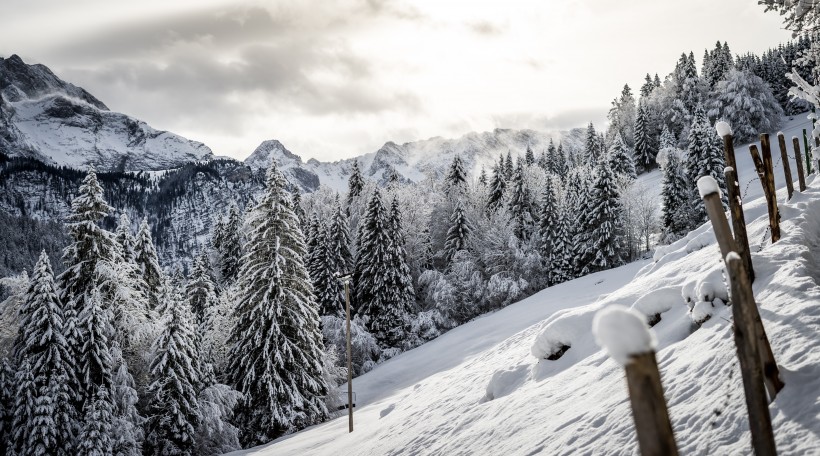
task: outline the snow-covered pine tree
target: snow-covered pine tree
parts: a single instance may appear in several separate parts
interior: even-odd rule
[[[723,171],[726,165],[722,149],[722,142],[715,130],[710,124],[702,105],[698,104],[693,114],[688,139],[688,153],[685,166],[688,183],[691,189],[692,205],[694,211],[691,229],[706,220],[705,208],[696,188],[697,180],[701,177],[708,175],[714,178],[718,183],[722,191],[724,207],[728,205]]]
[[[490,188],[486,207],[488,215],[496,212],[503,202],[506,185],[506,181],[503,170],[504,166],[503,155],[497,165],[493,167],[493,174],[490,184]]]
[[[488,183],[488,179],[485,167],[482,165],[480,173],[478,179],[478,183],[483,186],[486,186]]]
[[[745,142],[756,139],[761,132],[773,131],[780,127],[783,111],[778,101],[774,97],[768,84],[759,77],[745,71],[732,70],[726,75],[726,79],[717,83],[708,114],[710,118],[725,120],[731,125],[736,142]]]
[[[334,264],[334,272],[346,273],[352,270],[354,262],[352,253],[350,248],[351,244],[351,238],[348,221],[343,211],[337,195],[335,209],[331,224],[328,230],[328,252],[335,259]]]
[[[528,143],[525,153],[524,157],[526,165],[529,166],[533,165],[535,162],[535,156],[530,145]]]
[[[447,236],[444,247],[446,261],[449,263],[458,250],[463,250],[467,248],[470,236],[474,230],[464,211],[462,204],[459,200],[456,204],[455,209],[450,219],[450,228],[448,229]]]
[[[309,221],[306,213],[303,207],[302,198],[301,194],[297,188],[293,188],[291,192],[291,205],[293,210],[300,222],[300,223],[304,230],[306,226]]]
[[[540,238],[539,249],[542,257],[546,264],[546,269],[548,274],[547,283],[549,285],[556,283],[553,279],[553,263],[556,262],[556,257],[559,253],[553,252],[555,238],[559,236],[558,230],[562,229],[558,216],[558,208],[556,196],[554,191],[551,177],[548,176],[542,191],[540,203],[540,213],[539,226]],[[562,256],[564,252],[559,252]]]
[[[611,109],[608,114],[608,118],[610,122],[610,126],[608,130],[606,139],[610,140],[617,135],[621,136],[623,142],[631,149],[634,147],[634,132],[636,112],[635,100],[630,87],[626,84],[622,90],[620,97],[613,100]]]
[[[124,261],[131,263],[135,262],[135,254],[134,249],[136,241],[131,232],[131,225],[130,220],[127,214],[124,211],[119,218],[119,222],[115,234],[115,239],[120,247],[121,251],[121,255]]]
[[[648,72],[645,77],[645,83],[641,86],[640,93],[641,98],[648,98],[652,93],[655,88],[654,82]]]
[[[144,447],[146,453],[159,455],[174,454],[184,455],[193,453],[195,430],[199,422],[197,392],[200,380],[200,364],[199,352],[195,346],[193,315],[180,293],[172,284],[166,283],[162,297],[165,314],[165,327],[156,343],[151,365],[151,376],[152,382],[147,391],[149,419],[146,424],[146,439]]]
[[[98,283],[98,268],[102,263],[113,261],[118,249],[112,234],[102,229],[98,224],[101,219],[108,214],[111,208],[103,199],[103,191],[97,179],[95,171],[91,168],[84,179],[77,196],[72,202],[71,213],[68,218],[67,229],[72,242],[64,249],[63,258],[66,269],[58,278],[58,288],[59,298],[64,307],[65,328],[64,334],[69,352],[74,362],[66,365],[69,388],[76,396],[73,404],[78,411],[82,409],[89,386],[85,379],[84,370],[90,361],[85,357],[90,353],[85,349],[91,336],[86,333],[88,327],[83,319],[93,312],[101,313],[97,289]],[[111,334],[110,327],[106,327],[106,338]]]
[[[510,149],[509,148],[503,163],[503,169],[505,181],[509,181],[512,179],[514,171],[514,167]]]
[[[122,352],[117,342],[113,342],[111,351],[113,363],[115,367],[112,382],[111,399],[113,404],[112,409],[112,429],[111,438],[113,443],[112,450],[113,454],[120,456],[140,456],[142,452],[142,443],[144,438],[143,429],[144,419],[137,410],[138,395],[133,377],[129,371],[129,366],[125,363]]]
[[[147,218],[143,218],[138,231],[134,248],[135,254],[135,259],[145,286],[144,293],[151,309],[156,309],[158,302],[158,295],[163,279],[163,274],[159,262],[155,247],[148,224]]]
[[[621,207],[614,174],[610,169],[606,161],[602,160],[596,170],[595,182],[590,192],[589,219],[592,230],[589,237],[589,242],[586,247],[591,261],[583,266],[582,275],[622,265],[624,261],[623,256],[623,230],[621,220]]]
[[[662,188],[661,193],[663,208],[662,222],[667,233],[674,235],[679,235],[685,233],[691,221],[691,189],[686,180],[680,156],[676,149],[670,148],[665,150],[667,155],[663,170]]]
[[[591,121],[588,125],[585,140],[585,146],[584,153],[586,160],[586,164],[593,167],[597,164],[600,154],[600,146],[596,129]]]
[[[360,195],[364,187],[364,181],[359,166],[358,161],[354,160],[352,165],[351,174],[348,180],[348,184],[347,207],[349,208]]]
[[[406,323],[406,310],[409,303],[398,300],[397,291],[391,288],[397,285],[394,281],[400,274],[395,270],[394,251],[395,243],[391,236],[393,229],[391,219],[381,200],[378,188],[369,202],[365,218],[360,226],[359,241],[359,251],[354,270],[354,277],[353,281],[356,293],[357,313],[365,323],[368,329],[384,348],[398,347],[403,340]]]
[[[387,321],[399,321],[408,322],[410,311],[415,301],[415,293],[412,275],[407,261],[406,244],[406,234],[403,227],[402,216],[398,200],[395,196],[392,201],[389,216],[389,224],[388,237],[390,241],[391,268],[393,275],[392,283],[389,287],[393,294],[392,301],[396,303],[395,316],[386,318],[381,317]],[[397,328],[394,333],[397,341],[403,339]]]
[[[467,184],[466,173],[464,169],[462,161],[459,155],[455,155],[447,174],[445,177],[444,182],[445,193],[452,194],[456,197],[465,191]]]
[[[73,393],[68,389],[66,364],[74,362],[63,334],[63,309],[58,299],[50,262],[47,253],[43,250],[33,271],[23,305],[20,310],[21,325],[14,347],[15,357],[21,365],[27,360],[28,375],[32,377],[34,395],[31,399],[35,405],[27,435],[19,454],[44,454],[52,450],[69,455],[75,433],[76,415],[70,404]]]
[[[328,414],[322,398],[329,389],[322,376],[322,354],[324,350],[317,309],[309,276],[303,261],[306,249],[304,237],[296,216],[288,205],[284,178],[274,163],[268,169],[266,194],[254,208],[248,224],[248,243],[238,278],[239,290],[234,327],[229,342],[233,344],[229,359],[228,375],[236,389],[243,394],[236,415],[242,443],[247,446],[264,443],[285,434],[324,420]]]
[[[512,188],[508,208],[512,217],[514,225],[514,233],[519,240],[529,240],[532,233],[534,220],[533,220],[531,202],[529,199],[529,191],[526,185],[522,168],[520,166],[516,168],[512,182]]]
[[[221,272],[222,280],[224,284],[233,283],[236,279],[238,272],[240,259],[242,255],[241,235],[242,223],[242,218],[238,207],[232,203],[224,228],[220,254]]]
[[[618,133],[615,137],[609,150],[608,159],[609,163],[608,168],[616,177],[620,175],[634,180],[637,176],[632,152]],[[602,169],[598,166],[597,170]]]
[[[15,371],[9,363],[8,358],[0,358],[0,441],[7,442],[11,442],[12,438],[12,425],[14,414],[14,405],[16,392]],[[6,456],[8,448],[0,449],[0,455]]]
[[[206,316],[210,307],[216,304],[217,299],[216,288],[211,277],[207,253],[203,252],[194,260],[194,266],[186,286],[186,294],[189,306],[193,313],[198,334],[205,330]]]
[[[649,113],[647,105],[642,100],[639,103],[635,123],[635,164],[638,172],[642,172],[653,169],[655,162],[655,158],[657,151],[653,149],[650,134]]]
[[[27,447],[32,428],[32,424],[35,412],[36,402],[38,389],[31,371],[31,365],[28,359],[23,359],[19,366],[15,376],[15,397],[13,417],[11,429],[12,439],[6,442],[11,447],[9,453],[13,454],[24,454],[30,449]]]
[[[551,258],[548,266],[551,284],[555,284],[564,282],[573,278],[571,229],[570,225],[569,214],[565,204],[557,208],[557,216],[554,234],[550,239],[551,244],[550,246]]]
[[[107,392],[111,388],[114,371],[114,363],[111,357],[111,342],[110,338],[114,333],[110,318],[110,312],[102,307],[101,297],[98,291],[94,290],[86,303],[85,307],[78,317],[78,322],[85,340],[79,353],[80,373],[80,381],[84,390],[84,397],[91,398],[97,390],[104,387]]]
[[[76,456],[101,456],[110,454],[113,446],[112,431],[113,416],[111,400],[108,391],[105,387],[99,387],[89,398],[84,408],[84,415],[82,428],[77,440],[76,451]]]

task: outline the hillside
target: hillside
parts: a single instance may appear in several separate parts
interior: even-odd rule
[[[742,385],[731,331],[731,309],[721,303],[726,297],[718,251],[710,225],[705,224],[672,245],[658,250],[653,261],[638,262],[557,285],[497,312],[483,316],[420,347],[391,359],[353,382],[358,396],[355,433],[347,434],[347,418],[336,419],[241,454],[353,454],[372,455],[395,454],[636,454],[637,447],[622,368],[603,353],[591,337],[591,321],[597,310],[615,304],[668,308],[654,329],[658,339],[658,359],[680,454],[749,454],[749,436]],[[786,386],[770,408],[779,454],[814,454],[820,451],[820,353],[817,336],[820,331],[820,264],[814,252],[820,245],[820,180],[811,175],[808,190],[784,204],[785,190],[779,189],[783,236],[774,246],[764,240],[767,227],[766,208],[747,159],[747,147],[737,147],[742,187],[747,194],[745,208],[757,277],[753,289]],[[572,347],[557,361],[538,359],[531,354],[554,340]],[[689,311],[697,300],[712,316],[698,328]],[[806,121],[796,118],[785,129],[788,137]]]

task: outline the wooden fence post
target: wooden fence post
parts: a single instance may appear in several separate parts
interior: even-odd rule
[[[799,139],[796,137],[792,137],[793,142],[794,150],[798,175],[799,189],[802,192],[806,190],[806,184],[805,177],[802,160],[802,156],[801,152]]]
[[[745,216],[743,210],[737,175],[736,170],[730,167],[725,167],[724,174],[726,179],[732,225],[736,250],[744,261],[750,280],[753,282],[755,278],[746,228]]]
[[[607,307],[597,313],[593,321],[593,333],[597,343],[604,348],[614,360],[623,365],[625,369],[632,412],[641,456],[677,456],[678,452],[668,412],[655,353],[656,340],[649,328],[643,315],[634,310],[615,305]]]
[[[776,449],[763,379],[763,371],[756,341],[756,329],[751,309],[755,306],[753,297],[751,293],[751,285],[745,273],[741,258],[734,252],[725,257],[726,264],[729,272],[734,302],[732,306],[734,322],[734,337],[741,369],[754,453],[758,456],[776,455]]]
[[[733,244],[727,221],[721,206],[719,190],[717,182],[711,176],[703,176],[698,181],[698,187],[712,225],[723,258],[733,251]],[[780,378],[778,368],[758,310],[756,304],[748,311],[752,314],[759,347],[757,351],[760,358],[760,363],[763,367],[764,381],[770,396],[773,400],[784,385]],[[744,265],[744,278],[748,283],[748,289],[743,289],[751,298],[751,302],[754,303],[753,294],[751,288],[751,277],[746,270]],[[731,304],[734,305],[736,301],[735,288],[735,283],[731,283]]]
[[[779,212],[777,206],[776,195],[773,189],[773,177],[770,172],[767,172],[765,162],[761,158],[756,145],[750,145],[749,149],[766,198],[771,232],[772,244],[780,239],[779,217]],[[770,149],[769,151],[769,162],[771,162]],[[771,178],[772,186],[769,185],[769,178]],[[766,147],[768,147],[768,139],[766,139]]]
[[[784,175],[786,182],[787,191],[788,195],[788,201],[792,198],[794,191],[792,176],[790,168],[789,160],[784,136],[782,132],[777,134],[778,142],[781,154],[781,159],[783,166]]]

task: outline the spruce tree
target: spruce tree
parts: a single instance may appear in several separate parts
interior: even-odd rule
[[[300,226],[304,229],[309,221],[306,213],[303,207],[301,194],[298,189],[294,188],[291,193],[291,206],[293,210],[300,222]]]
[[[193,313],[198,331],[204,330],[205,326],[206,317],[211,306],[216,305],[217,298],[216,291],[216,287],[211,277],[207,253],[204,252],[195,259],[193,270],[186,286],[186,294],[189,305]]]
[[[450,219],[450,227],[448,230],[444,247],[445,259],[449,263],[457,251],[467,249],[470,236],[474,230],[473,226],[467,218],[461,203],[459,200],[456,204],[455,209]]]
[[[573,277],[571,228],[568,211],[566,207],[560,206],[557,211],[556,218],[556,225],[553,232],[554,234],[549,238],[550,242],[550,252],[551,254],[549,267],[550,279],[551,284],[557,284],[569,280]]]
[[[273,163],[268,170],[266,195],[254,208],[249,221],[248,241],[238,279],[239,293],[235,316],[235,325],[230,336],[231,350],[228,371],[235,389],[243,394],[236,417],[243,445],[248,446],[264,443],[285,434],[322,421],[328,416],[322,397],[327,394],[328,386],[323,376],[322,361],[323,345],[317,309],[309,276],[303,261],[306,251],[305,241],[296,216],[288,205],[284,178]]]
[[[152,382],[148,389],[148,410],[151,417],[146,424],[146,436],[145,449],[147,454],[163,455],[168,454],[193,454],[195,430],[199,422],[199,409],[197,399],[197,392],[200,379],[200,363],[199,353],[195,345],[195,331],[191,312],[178,290],[172,284],[165,284],[163,296],[165,312],[165,327],[156,343],[150,369]]]
[[[358,161],[354,159],[352,167],[351,174],[348,181],[348,195],[347,204],[348,210],[355,200],[360,196],[364,186],[364,180],[360,172]]]
[[[323,262],[318,271],[318,276],[315,280],[317,301],[320,306],[320,315],[324,316],[329,315],[342,316],[345,311],[345,298],[343,294],[343,285],[338,279],[336,273],[344,274],[350,272],[353,266],[353,261],[350,249],[350,236],[347,220],[337,198],[335,210],[329,227],[327,228],[323,246],[323,252],[321,256]]]
[[[240,259],[242,254],[241,236],[242,222],[242,218],[238,208],[235,204],[231,206],[224,228],[222,243],[222,248],[220,252],[221,264],[221,272],[223,283],[228,284],[233,283],[236,279],[238,272]]]
[[[634,180],[637,176],[632,152],[624,142],[618,133],[613,141],[608,154],[608,169],[617,176],[624,176]]]
[[[23,443],[21,454],[41,454],[47,450],[69,454],[75,433],[76,416],[70,402],[74,395],[68,388],[66,364],[72,364],[74,360],[69,351],[63,332],[63,309],[58,299],[50,262],[46,253],[42,251],[31,278],[20,313],[21,325],[14,347],[15,356],[21,364],[26,360],[28,373],[32,378],[34,395],[32,399],[35,407],[32,413],[29,434]]]
[[[503,155],[497,165],[493,167],[493,172],[492,179],[490,183],[490,189],[487,201],[486,209],[488,214],[496,212],[503,202],[504,195],[506,187],[506,181],[503,169]]]
[[[503,163],[503,170],[505,181],[509,181],[513,178],[514,168],[513,161],[511,156],[511,152],[509,149]]]
[[[675,149],[668,149],[666,163],[663,168],[662,188],[661,193],[663,208],[662,222],[667,233],[678,235],[685,233],[689,225],[691,190],[686,180],[680,157]]]
[[[10,454],[24,454],[29,450],[27,446],[31,432],[35,411],[38,388],[34,381],[30,363],[28,359],[23,359],[22,363],[20,364],[15,377],[15,393],[14,412],[11,430],[12,438],[8,443],[11,450]]]
[[[638,172],[643,172],[652,169],[655,163],[655,158],[657,151],[653,150],[650,132],[649,117],[649,109],[642,100],[639,104],[635,124],[635,159]]]
[[[151,309],[156,309],[158,302],[158,293],[162,284],[163,277],[155,247],[148,224],[147,218],[143,218],[138,231],[134,248],[135,254],[135,260],[141,274],[144,284],[145,289],[143,290]]]
[[[551,179],[547,178],[541,195],[539,224],[540,238],[539,249],[542,257],[546,263],[548,273],[547,282],[549,286],[555,283],[553,275],[554,264],[558,255],[563,255],[563,252],[553,252],[553,247],[555,242],[555,238],[559,236],[559,231],[562,227],[558,218],[558,209],[557,202]]]
[[[525,240],[529,239],[532,232],[533,224],[533,220],[531,202],[529,198],[529,191],[526,185],[521,167],[519,166],[515,171],[508,209],[513,219],[514,227],[514,232],[517,238],[521,240]]]
[[[79,358],[80,368],[80,380],[84,389],[84,397],[89,398],[102,387],[108,392],[111,388],[114,371],[114,363],[111,357],[111,338],[113,331],[110,320],[110,312],[103,308],[99,292],[95,290],[87,301],[86,307],[79,316],[78,322],[85,339],[81,349]]]
[[[466,178],[466,173],[464,169],[462,161],[459,155],[456,155],[449,169],[444,181],[445,191],[447,193],[455,193],[455,195],[462,193],[466,190],[467,183]]]
[[[722,191],[724,206],[727,206],[725,183],[725,179],[723,171],[725,167],[725,160],[722,150],[722,142],[708,120],[702,105],[698,105],[695,110],[688,138],[688,153],[686,161],[686,175],[691,191],[692,205],[694,212],[693,228],[706,220],[705,208],[696,188],[697,182],[700,177],[709,175],[717,181]]]
[[[116,232],[115,233],[115,239],[120,247],[121,255],[124,261],[130,263],[135,262],[135,252],[134,250],[136,241],[131,232],[131,226],[130,219],[124,211],[120,217]]]
[[[391,321],[400,322],[407,322],[409,317],[411,307],[415,301],[415,291],[413,285],[411,272],[407,262],[406,243],[406,237],[402,222],[402,216],[398,201],[394,196],[389,215],[389,224],[388,235],[390,242],[391,268],[393,275],[389,287],[393,295],[392,302],[396,303],[394,314],[390,316],[388,312],[382,314],[380,318],[386,322],[384,326],[389,325]],[[398,347],[398,341],[403,341],[404,337],[403,330],[393,329],[393,337],[396,341],[395,347]]]
[[[621,221],[621,206],[613,174],[606,162],[602,161],[596,170],[596,179],[590,193],[589,221],[592,228],[586,248],[592,260],[582,268],[582,275],[618,266],[623,264],[623,229]]]
[[[599,159],[600,151],[600,147],[598,139],[598,135],[592,122],[588,124],[585,140],[585,147],[584,151],[585,153],[586,163],[591,166],[595,166]]]
[[[530,145],[528,143],[525,153],[525,162],[527,166],[532,166],[535,162],[535,158],[534,154]]]
[[[9,363],[7,358],[0,358],[0,441],[7,442],[11,442],[12,438],[12,425],[14,414],[14,406],[16,391],[15,371]],[[6,455],[8,449],[4,449],[0,448],[0,455]]]
[[[111,400],[106,387],[99,387],[89,398],[84,408],[84,414],[83,425],[77,441],[76,456],[104,456],[110,454],[113,445],[112,432],[112,426],[113,418]]]
[[[480,173],[478,179],[478,183],[483,186],[486,186],[488,183],[488,179],[485,167],[482,165]]]

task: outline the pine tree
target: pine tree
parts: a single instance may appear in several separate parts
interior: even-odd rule
[[[390,242],[389,248],[392,278],[388,286],[393,295],[391,302],[397,303],[392,316],[389,311],[382,313],[379,319],[385,322],[382,327],[389,327],[390,322],[407,322],[409,317],[411,307],[415,301],[415,293],[410,269],[407,262],[406,243],[406,236],[402,224],[402,216],[398,200],[394,197],[392,201],[389,216],[388,235]],[[397,344],[393,347],[399,347],[398,343],[404,341],[403,328],[396,327],[389,330]]]
[[[648,72],[645,77],[645,83],[641,86],[640,93],[641,98],[647,98],[651,95],[655,88],[655,84]]]
[[[302,205],[302,199],[301,194],[298,189],[294,188],[291,193],[291,206],[293,210],[300,222],[300,224],[304,229],[309,221],[306,213]]]
[[[85,390],[84,397],[89,398],[93,396],[94,392],[101,388],[110,390],[112,383],[112,377],[114,373],[114,365],[111,355],[111,342],[110,337],[113,333],[108,310],[103,309],[99,292],[95,290],[88,300],[85,308],[79,316],[78,322],[85,338],[80,354],[80,381]]]
[[[553,265],[556,260],[557,254],[553,252],[554,239],[559,236],[558,230],[562,228],[559,223],[557,202],[551,179],[547,178],[541,195],[539,224],[540,238],[540,243],[539,248],[542,258],[546,261],[548,275],[547,280],[548,286],[556,283],[552,277]]]
[[[157,294],[161,286],[163,279],[163,274],[159,265],[159,261],[148,224],[147,218],[144,218],[139,227],[134,249],[135,253],[135,260],[144,283],[145,290],[143,290],[148,300],[149,305],[151,309],[156,309],[158,302]]]
[[[12,454],[25,454],[31,433],[35,412],[37,393],[38,388],[34,381],[33,375],[31,371],[31,366],[28,359],[24,359],[20,365],[16,374],[15,381],[16,388],[15,393],[14,413],[11,430],[12,438],[9,442]]]
[[[155,345],[155,349],[151,365],[151,376],[152,382],[148,389],[148,409],[151,417],[146,424],[146,453],[159,455],[170,454],[193,454],[195,430],[199,422],[197,391],[200,380],[200,362],[199,353],[195,346],[195,332],[191,312],[178,290],[170,284],[165,284],[163,296],[165,311],[165,327]]]
[[[0,358],[0,441],[5,442],[11,442],[13,433],[12,430],[12,425],[14,414],[14,406],[16,391],[15,372],[9,363],[7,358]],[[6,455],[8,450],[0,447],[0,455]]]
[[[589,219],[593,228],[589,238],[589,243],[586,248],[592,260],[582,268],[582,275],[618,266],[623,264],[622,252],[623,248],[621,216],[621,208],[613,174],[606,162],[602,161],[596,170],[596,179],[590,194]]]
[[[100,228],[97,224],[111,209],[102,197],[103,191],[92,168],[84,179],[77,196],[72,202],[72,207],[67,226],[71,242],[64,250],[63,260],[67,268],[58,278],[59,288],[59,300],[63,304],[65,324],[64,335],[70,355],[74,362],[67,365],[67,378],[70,390],[76,395],[73,405],[81,411],[90,383],[85,377],[87,365],[93,361],[86,357],[91,354],[86,347],[92,335],[87,334],[88,326],[84,320],[92,313],[101,313],[98,289],[99,284],[98,275],[99,267],[116,262],[118,250],[112,234]],[[101,380],[95,376],[94,380]],[[112,332],[108,331],[106,337]],[[93,328],[97,331],[101,328]]]
[[[566,207],[558,207],[556,221],[556,225],[550,238],[550,252],[551,254],[549,267],[550,281],[553,284],[561,283],[571,279],[573,275],[572,256],[572,246],[570,221]]]
[[[115,239],[120,247],[123,260],[130,263],[135,262],[135,252],[134,250],[136,241],[131,232],[131,224],[127,214],[123,212],[120,217],[116,232],[115,233]]]
[[[14,347],[14,354],[21,364],[26,361],[27,375],[32,376],[34,396],[31,398],[35,406],[32,412],[29,434],[23,443],[21,454],[36,454],[63,448],[63,454],[68,454],[74,435],[75,414],[69,403],[74,394],[68,389],[66,364],[74,362],[63,334],[63,309],[58,299],[51,266],[46,252],[42,251],[39,259],[34,269],[22,308],[20,309],[21,325]]]
[[[514,232],[517,238],[521,240],[525,240],[529,239],[532,232],[533,224],[533,220],[531,202],[529,196],[529,191],[526,185],[521,167],[519,166],[516,170],[513,179],[513,185],[508,208],[513,219],[514,227]]]
[[[456,205],[455,209],[450,219],[450,227],[448,231],[444,247],[446,261],[449,263],[457,251],[467,249],[470,235],[475,230],[465,214],[460,200]]]
[[[623,141],[620,135],[616,135],[610,148],[608,156],[608,169],[617,176],[624,176],[631,179],[637,178],[632,151],[628,147]]]
[[[444,181],[445,193],[451,193],[455,192],[455,195],[462,193],[466,190],[467,183],[466,178],[466,173],[464,169],[462,161],[458,154],[454,158]]]
[[[530,145],[528,143],[525,153],[525,162],[527,166],[532,166],[535,162],[535,158],[534,154]]]
[[[692,199],[691,203],[694,211],[693,228],[707,219],[704,205],[696,189],[697,181],[700,177],[708,175],[714,178],[718,183],[722,191],[724,207],[728,205],[726,198],[725,180],[723,172],[726,165],[722,149],[722,142],[715,130],[710,124],[703,109],[702,105],[698,105],[695,110],[688,138],[688,153],[686,161],[686,175],[691,191]]]
[[[83,427],[78,438],[76,452],[77,456],[104,456],[110,454],[113,445],[112,432],[112,426],[113,418],[111,401],[106,387],[99,387],[94,394],[90,396],[84,408]]]
[[[359,232],[359,251],[354,270],[354,284],[356,293],[357,313],[361,316],[369,330],[384,347],[398,347],[404,336],[406,310],[410,303],[397,299],[397,289],[390,289],[398,285],[395,281],[399,274],[395,269],[395,254],[393,250],[397,244],[391,236],[394,230],[393,223],[382,202],[377,189],[368,205],[367,211]]]
[[[648,108],[642,100],[639,105],[635,123],[635,150],[636,166],[640,172],[652,169],[654,167],[657,151],[653,149],[650,135],[649,114]]]
[[[216,287],[211,277],[208,256],[204,251],[195,259],[193,270],[186,286],[186,294],[189,305],[193,313],[195,319],[195,323],[199,330],[204,330],[206,317],[210,307],[216,304],[217,298],[216,291]]]
[[[221,272],[223,283],[233,283],[236,279],[238,272],[240,260],[242,253],[241,237],[242,219],[239,209],[236,205],[232,205],[224,228],[222,243],[222,248],[220,252],[221,264]]]
[[[356,199],[360,196],[364,186],[364,180],[361,174],[357,160],[354,160],[353,163],[350,177],[348,181],[348,192],[347,207],[350,208],[354,201]]]
[[[600,147],[598,139],[598,135],[592,122],[590,122],[587,128],[585,139],[585,153],[586,163],[591,166],[595,166],[599,159],[600,151]]]
[[[505,181],[509,181],[512,177],[514,172],[514,168],[510,150],[508,150],[505,160],[504,160],[502,169],[503,169]]]
[[[488,214],[494,213],[502,205],[506,186],[506,181],[503,169],[503,155],[498,164],[493,167],[493,175],[490,184],[490,191],[488,197],[486,209]]]
[[[480,185],[485,186],[488,184],[488,180],[486,170],[484,166],[482,164],[480,175],[479,173],[478,181]]]
[[[322,375],[322,354],[324,350],[316,305],[310,280],[303,261],[306,251],[304,237],[295,215],[287,203],[284,178],[273,163],[268,170],[266,195],[256,206],[248,223],[249,237],[238,280],[240,293],[235,313],[235,324],[230,339],[232,346],[228,370],[232,383],[244,396],[237,409],[236,421],[239,425],[242,443],[247,446],[264,443],[287,433],[324,420],[328,414],[321,396],[327,395],[328,387]]]
[[[663,168],[663,175],[661,195],[662,196],[663,212],[662,220],[665,230],[669,233],[677,235],[685,233],[689,225],[691,190],[686,180],[679,155],[675,149],[668,149],[668,157]]]

